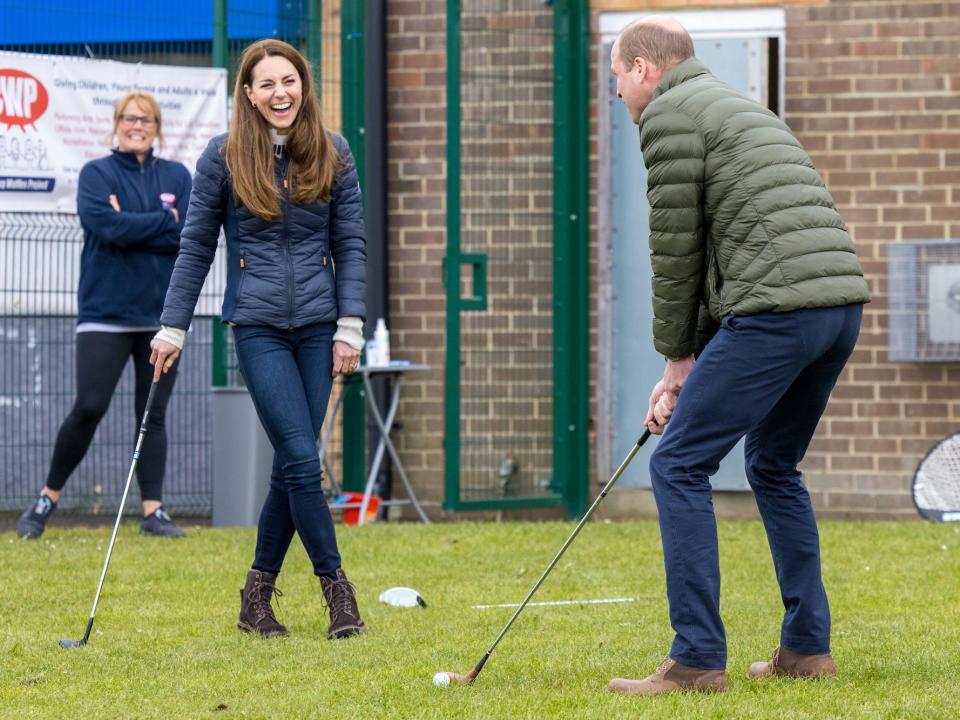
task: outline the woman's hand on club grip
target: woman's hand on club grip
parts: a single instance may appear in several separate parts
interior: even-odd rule
[[[169,371],[178,358],[181,351],[173,344],[155,338],[151,343],[151,353],[150,362],[154,367],[154,376],[153,381],[158,382],[162,373],[165,373]]]

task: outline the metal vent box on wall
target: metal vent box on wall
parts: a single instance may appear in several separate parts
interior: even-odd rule
[[[960,240],[894,243],[888,246],[889,268],[889,357],[890,361],[947,362],[960,360]]]

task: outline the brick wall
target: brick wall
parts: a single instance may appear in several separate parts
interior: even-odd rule
[[[803,466],[820,514],[868,516],[913,516],[909,490],[913,467],[930,446],[960,423],[960,365],[891,363],[887,359],[887,248],[889,243],[917,239],[960,238],[960,45],[960,0],[839,0],[831,2],[716,2],[681,0],[630,3],[623,0],[596,0],[591,7],[681,9],[783,5],[787,7],[786,119],[813,156],[850,227],[875,298],[866,311],[861,338]],[[445,0],[388,0],[389,223],[392,336],[395,356],[432,365],[432,373],[407,385],[400,413],[405,425],[398,435],[400,453],[421,497],[440,501],[443,493],[442,433],[445,300],[439,271],[445,244]],[[525,283],[549,293],[549,265],[535,252],[549,226],[517,227],[519,214],[508,222],[519,233],[511,239],[489,222],[467,241],[482,251],[495,250],[494,239],[508,244],[507,256],[519,265],[530,264],[501,293],[506,331],[496,342],[518,342],[531,329],[538,343],[548,343],[547,329],[536,292],[507,302]],[[550,13],[534,0],[476,0],[464,3],[466,16],[484,9],[496,21],[521,8],[542,22]],[[549,213],[543,173],[532,173],[528,186],[510,185],[514,212]],[[464,181],[465,213],[482,211],[485,197],[503,188]],[[591,358],[603,358],[596,329],[596,281],[591,286]],[[497,426],[490,404],[477,409],[477,432]],[[549,375],[549,357],[533,355],[526,377],[538,367]],[[544,130],[543,107],[520,100]],[[596,233],[592,237],[591,277],[596,277]],[[591,207],[596,208],[597,177],[593,163]],[[592,133],[596,149],[596,107],[591,107]],[[519,333],[521,316],[536,325]],[[520,53],[513,60],[531,62],[531,56]],[[477,328],[491,342],[496,333]],[[516,197],[522,187],[528,194],[525,200]],[[525,247],[535,255],[515,254]],[[538,60],[549,72],[549,59]],[[550,137],[531,134],[531,141]]]
[[[822,173],[851,231],[873,293],[873,302],[867,306],[859,344],[842,378],[803,466],[817,506],[823,512],[862,515],[914,515],[909,492],[914,466],[936,440],[960,427],[960,364],[891,363],[887,359],[888,327],[887,247],[897,241],[960,239],[960,30],[960,2],[888,1],[831,2],[787,9],[785,113],[790,124]]]
[[[445,294],[441,282],[441,260],[445,251],[445,0],[387,0],[388,222],[391,350],[393,358],[428,364],[434,369],[429,373],[411,376],[405,386],[398,415],[404,425],[396,435],[398,451],[420,499],[439,502],[443,496],[443,426]]]
[[[786,5],[786,60],[784,97],[787,121],[810,153],[849,226],[875,300],[867,306],[860,341],[840,381],[802,468],[817,510],[822,515],[869,517],[915,517],[910,496],[911,476],[919,460],[938,439],[960,427],[960,365],[888,362],[887,357],[888,327],[887,248],[890,243],[907,240],[960,239],[960,94],[960,3],[925,0],[802,0],[782,3],[738,2],[736,8]],[[725,8],[733,4],[706,0],[596,0],[590,7],[613,10],[645,8],[659,11]],[[649,501],[625,498],[622,512],[652,511]],[[745,506],[718,495],[718,503],[739,514]]]
[[[461,148],[461,252],[486,254],[488,311],[462,314],[461,455],[464,497],[480,499],[512,492],[544,491],[538,481],[549,477],[552,468],[550,371],[552,338],[552,235],[551,231],[552,143],[552,13],[535,0],[478,0],[462,3]],[[391,349],[395,357],[432,365],[429,375],[409,378],[399,412],[405,426],[397,435],[399,452],[420,497],[437,502],[443,497],[443,436],[446,302],[440,267],[446,251],[446,1],[438,0],[397,1],[388,3],[389,207]],[[520,462],[509,488],[501,487],[497,471],[507,457]]]
[[[552,11],[537,0],[471,0],[462,3],[462,97],[461,252],[487,255],[488,311],[462,314],[461,413],[461,477],[465,498],[482,499],[514,493],[541,493],[552,468],[551,416],[552,280]],[[397,435],[399,452],[420,497],[437,502],[443,497],[443,451],[445,336],[445,292],[441,282],[441,262],[446,250],[446,149],[445,0],[388,1],[389,223],[392,355],[433,366],[430,376],[409,378],[399,412],[405,426]],[[507,457],[519,461],[519,469],[506,488],[501,487],[497,470]]]
[[[546,492],[543,482],[552,478],[552,323],[553,319],[552,146],[553,53],[552,12],[540,3],[529,0],[475,0],[462,3],[461,133],[462,137],[461,248],[464,253],[483,253],[487,258],[487,310],[462,314],[461,414],[461,478],[463,499],[484,499],[510,495],[538,495]],[[497,471],[509,459],[517,469],[503,484]]]
[[[786,5],[786,118],[820,170],[851,231],[875,299],[866,309],[861,340],[838,386],[802,468],[820,515],[871,517],[915,517],[909,493],[915,465],[937,440],[960,427],[960,365],[888,362],[887,246],[894,241],[960,238],[960,94],[960,3],[923,0],[844,0],[800,3],[739,2],[736,7]],[[727,8],[732,3],[703,0],[596,0],[590,7],[611,10],[654,9],[658,11]],[[648,499],[624,497],[619,513],[653,511]],[[745,506],[718,495],[718,506],[740,514]],[[596,147],[596,107],[591,132]]]

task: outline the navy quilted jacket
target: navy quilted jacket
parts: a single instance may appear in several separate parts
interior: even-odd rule
[[[227,281],[222,310],[222,320],[242,325],[262,325],[290,329],[351,316],[365,317],[365,284],[366,250],[361,198],[357,172],[346,140],[331,132],[332,140],[345,165],[335,178],[329,205],[318,202],[303,206],[290,201],[282,183],[290,161],[285,150],[276,163],[276,180],[281,193],[282,218],[270,222],[253,215],[244,205],[235,206],[231,179],[223,155],[227,134],[213,138],[199,160],[179,252],[166,297],[161,324],[183,330],[189,326],[203,282],[215,255],[220,227],[224,229],[227,246]]]

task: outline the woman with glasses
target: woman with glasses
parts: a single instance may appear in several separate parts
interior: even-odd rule
[[[58,434],[45,486],[17,522],[18,537],[39,538],[58,502],[67,479],[83,459],[129,359],[133,359],[135,375],[134,421],[129,439],[135,440],[153,377],[150,342],[160,325],[160,314],[177,253],[191,188],[190,172],[180,163],[155,157],[154,144],[162,144],[160,107],[150,94],[131,93],[122,97],[114,107],[113,150],[109,156],[88,162],[79,174],[77,206],[84,235],[78,293],[78,323],[76,331],[76,399]],[[144,535],[175,537],[184,535],[163,508],[162,493],[166,459],[165,409],[177,374],[173,368],[159,383],[136,470],[144,512],[139,531]]]
[[[349,637],[364,630],[353,590],[343,571],[332,519],[321,486],[321,467],[316,448],[334,376],[355,371],[363,341],[361,330],[365,309],[366,246],[358,175],[346,140],[324,128],[309,66],[298,50],[279,40],[261,40],[248,47],[239,61],[229,133],[213,138],[198,163],[186,227],[161,319],[163,327],[153,343],[156,373],[169,372],[180,352],[205,277],[214,258],[221,225],[226,237],[228,267],[222,317],[232,328],[240,368],[261,421],[275,451],[270,487],[261,512],[254,558],[242,592],[238,628],[267,638],[288,634],[270,607],[277,577],[294,534],[303,541],[329,610],[328,639]]]

